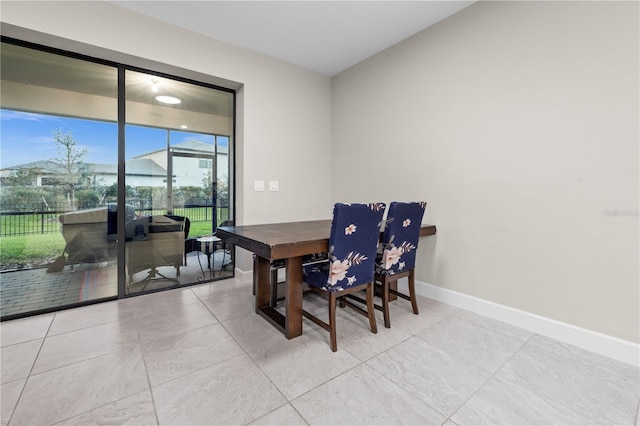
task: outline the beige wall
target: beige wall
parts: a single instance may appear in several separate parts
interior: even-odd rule
[[[332,201],[358,198],[378,201],[425,200],[429,203],[425,220],[438,226],[438,238],[423,240],[418,280],[637,343],[639,339],[638,216],[639,45],[638,2],[479,2],[444,21],[334,77],[332,109]]]
[[[238,87],[237,173],[237,221],[246,224],[327,218],[330,214],[330,188],[328,177],[330,166],[330,79],[284,62],[180,29],[103,2],[71,2],[67,1],[17,2],[3,0],[1,6],[2,22],[46,34],[39,37],[29,35],[35,42],[73,50],[78,52],[128,63],[132,60],[120,54],[142,58],[142,67],[148,62],[150,67],[164,67],[160,71],[172,72],[171,66],[227,80],[229,86]],[[279,180],[279,192],[253,192],[253,180]],[[238,262],[241,268],[250,270],[251,264],[246,255]],[[89,45],[82,47],[47,35],[60,37]],[[309,193],[309,182],[321,183],[312,187],[313,196],[300,196]],[[103,48],[117,53],[112,55]]]

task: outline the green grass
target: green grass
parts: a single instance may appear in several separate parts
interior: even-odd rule
[[[189,236],[192,237],[208,235],[212,234],[212,226],[210,222],[191,222],[190,227]]]
[[[49,234],[42,234],[19,236],[4,237],[0,238],[0,263],[4,269],[11,266],[28,264],[33,265],[40,265],[50,263],[53,259],[62,254],[65,246],[65,241],[60,233],[51,233]]]
[[[33,233],[45,233],[58,232],[60,228],[60,223],[57,217],[49,214],[26,214],[24,215],[14,215],[16,216],[2,215],[0,218],[0,236],[5,236],[18,235],[24,233],[32,234]]]
[[[58,214],[55,215],[48,213],[43,214],[5,215],[0,216],[0,236],[2,237],[25,233],[25,234],[46,233],[59,233],[61,224],[58,219]],[[210,227],[208,231],[204,231],[202,235],[211,234],[211,207],[195,207],[191,208],[174,208],[174,214],[191,218],[192,228],[197,224]],[[218,223],[220,223],[228,218],[228,208],[217,208],[217,215]],[[155,209],[157,210],[143,211],[142,215],[159,215],[166,214],[166,209]]]
[[[65,246],[65,242],[59,230],[59,224],[56,224],[57,230],[49,233],[0,237],[0,264],[3,269],[12,269],[20,265],[46,265],[62,254]],[[210,219],[205,221],[191,221],[189,236],[194,237],[212,234],[212,227]],[[190,208],[188,209],[176,209],[175,214],[184,215],[198,219],[205,218],[205,208]],[[218,223],[226,219],[228,213],[227,209],[218,209]],[[39,223],[40,215],[25,215],[32,216],[28,220]],[[154,211],[153,214],[163,214],[167,211]]]

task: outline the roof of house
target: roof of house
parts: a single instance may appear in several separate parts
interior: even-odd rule
[[[180,152],[203,153],[210,154],[208,155],[214,154],[215,146],[212,144],[203,142],[196,140],[191,140],[178,144],[172,146],[172,150]],[[133,158],[136,159],[143,158],[152,154],[165,151],[165,149],[158,149],[158,150],[139,155]],[[217,153],[227,155],[228,153],[228,146],[218,146]]]
[[[167,176],[167,172],[166,169],[157,164],[155,161],[148,159],[141,159],[135,158],[126,162],[125,169],[127,175],[133,175],[156,176]]]
[[[40,161],[31,162],[17,165],[3,168],[2,170],[11,170],[32,169],[39,169],[45,171],[50,171],[56,167],[56,163],[50,160],[38,160]]]
[[[126,161],[126,175],[166,176],[167,170],[154,161],[145,157],[165,150],[158,150],[137,156],[130,160]],[[55,169],[60,167],[59,163],[51,160],[38,160],[40,161],[31,162],[8,167],[0,170],[5,171],[27,169],[38,169],[45,174],[49,174],[56,173]],[[190,140],[173,146],[173,149],[179,152],[204,153],[210,155],[214,153],[214,145],[196,140]],[[79,163],[90,168],[94,174],[117,174],[117,164],[89,163]],[[218,146],[218,154],[228,154],[228,147],[225,146]]]
[[[132,175],[157,176],[166,176],[167,170],[150,159],[142,158],[140,159],[134,159],[126,161],[126,175]],[[42,161],[31,162],[9,167],[1,170],[12,170],[37,169],[44,174],[53,174],[60,165],[51,160],[40,160]],[[117,174],[117,164],[80,163],[91,170],[93,174]]]

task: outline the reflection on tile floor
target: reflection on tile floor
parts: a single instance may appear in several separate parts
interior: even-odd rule
[[[505,324],[425,298],[420,299],[420,316],[413,315],[406,301],[392,303],[392,329],[385,329],[378,311],[378,335],[370,334],[366,319],[347,309],[338,311],[338,353],[330,352],[327,332],[305,319],[303,336],[289,340],[253,312],[252,286],[233,279],[1,323],[1,425],[106,424],[164,425],[251,424],[303,425],[308,424],[430,424],[434,425],[525,424],[637,424],[640,378],[639,369]],[[323,311],[326,302],[305,296],[305,309]]]

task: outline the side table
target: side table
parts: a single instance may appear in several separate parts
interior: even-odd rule
[[[202,253],[203,249],[206,256],[207,256],[209,275],[209,279],[213,279],[214,275],[215,259],[212,263],[211,256],[215,253],[216,249],[216,245],[222,240],[215,236],[206,236],[204,237],[197,238],[197,240],[200,244],[200,250]],[[201,262],[200,256],[198,256],[198,261],[202,272],[202,276],[197,279],[202,282],[205,278],[205,272]]]

